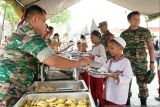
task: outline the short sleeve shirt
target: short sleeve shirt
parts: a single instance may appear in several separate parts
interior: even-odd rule
[[[152,37],[150,31],[148,29],[141,27],[137,28],[139,29],[133,30],[130,28],[129,28],[123,32],[122,32],[120,36],[125,40],[127,44],[125,50],[124,48],[124,53],[125,57],[126,57],[131,61],[133,69],[134,68],[148,68],[146,67],[147,65],[147,56],[146,47],[147,42],[152,40]]]
[[[44,39],[42,38],[40,34],[39,34],[33,29],[29,23],[30,22],[25,22],[24,24],[18,27],[16,31],[13,32],[11,36],[7,38],[6,43],[7,41],[7,45],[1,50],[0,59],[0,82],[10,83],[15,84],[16,87],[25,87],[29,85],[30,85],[33,80],[33,73],[35,70],[35,59],[37,59],[41,62],[42,62],[47,58],[53,55],[54,53],[46,44]]]

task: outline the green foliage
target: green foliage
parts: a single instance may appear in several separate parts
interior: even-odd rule
[[[58,13],[54,16],[50,18],[49,19],[50,23],[63,24],[69,20],[71,16],[69,11],[68,10],[64,10]]]
[[[17,14],[14,10],[12,6],[10,5],[12,4],[8,4],[7,2],[7,4],[2,0],[0,0],[0,9],[4,11],[5,11],[5,9],[6,7],[5,20],[8,20],[13,28],[16,24],[17,24],[19,20],[19,16]]]

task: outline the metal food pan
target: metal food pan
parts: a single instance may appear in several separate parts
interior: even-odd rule
[[[71,71],[57,70],[51,70],[53,71],[50,70],[46,73],[45,80],[51,81],[54,80],[73,80],[74,78],[74,72],[76,71]]]
[[[24,105],[27,101],[28,100],[42,99],[45,100],[45,99],[54,97],[58,98],[62,98],[71,99],[76,98],[78,100],[86,98],[88,100],[89,104],[89,106],[87,107],[96,107],[92,97],[90,93],[88,92],[71,92],[73,93],[69,92],[71,93],[39,93],[27,94],[22,97],[16,104],[14,107],[24,107]]]
[[[39,81],[34,82],[30,88],[29,87],[29,92],[69,92],[73,91],[71,92],[76,91],[88,91],[88,89],[85,82],[83,81],[85,80],[75,80],[73,81],[51,81],[37,82]],[[40,88],[42,87],[43,88],[45,87],[47,89],[41,90],[43,89],[38,90],[37,88],[39,87]]]

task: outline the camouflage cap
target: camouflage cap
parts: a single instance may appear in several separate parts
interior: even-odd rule
[[[101,26],[107,25],[107,21],[104,21],[100,23],[99,24],[98,28],[103,27]]]

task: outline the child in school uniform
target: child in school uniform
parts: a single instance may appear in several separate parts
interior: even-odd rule
[[[84,56],[87,52],[87,48],[88,48],[87,42],[83,40],[79,40],[78,42],[77,40],[77,49],[75,54],[73,55],[74,59],[75,59],[79,60],[82,56],[83,58],[83,54]],[[85,82],[88,87],[88,73],[82,68],[77,68],[77,72],[79,73],[80,79],[85,81]]]
[[[104,105],[101,107],[107,107],[107,105],[115,105],[117,107],[124,107],[127,101],[128,96],[129,84],[133,76],[133,74],[130,61],[122,55],[123,51],[124,47],[125,49],[126,43],[124,39],[120,37],[115,37],[117,38],[113,38],[109,43],[109,51],[113,58],[109,59],[107,62],[101,69],[105,70],[107,72],[111,72],[107,76],[105,84],[105,87],[104,92],[105,90],[104,96],[105,102],[104,100]]]
[[[79,56],[84,57],[85,57],[86,53],[87,55],[87,50],[88,46],[86,41],[84,40],[82,40],[80,45],[80,49],[81,55]],[[80,72],[80,78],[85,81],[85,82],[88,87],[89,82],[88,84],[88,74],[86,70],[82,69]]]
[[[94,44],[92,48],[91,55],[89,56],[92,60],[92,62],[90,66],[90,67],[94,68],[98,68],[102,67],[103,64],[106,63],[107,59],[106,56],[106,52],[104,47],[100,42],[100,37],[101,35],[99,31],[94,30],[91,34],[91,40],[93,44]],[[90,90],[94,100],[97,105],[101,105],[101,104],[103,100],[103,96],[102,98],[103,92],[103,86],[104,78],[98,77],[97,75],[90,73],[89,72],[90,77],[89,75],[89,82]]]

